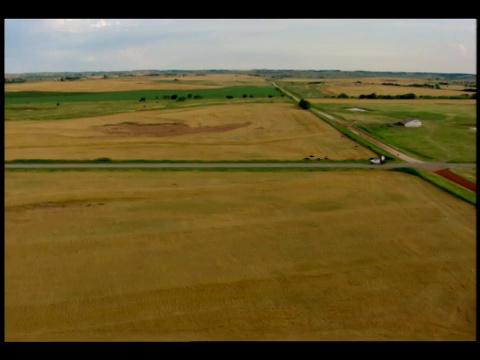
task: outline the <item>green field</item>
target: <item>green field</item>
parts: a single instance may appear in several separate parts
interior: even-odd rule
[[[278,89],[271,87],[255,87],[232,87],[216,89],[192,90],[139,90],[95,93],[89,92],[44,92],[40,91],[16,92],[5,92],[5,121],[32,120],[58,120],[80,118],[153,110],[218,105],[218,104],[247,103],[284,102],[285,99]],[[184,101],[178,101],[174,99],[165,99],[164,95],[170,97],[176,94],[178,98],[185,97]],[[138,101],[144,97],[146,101]]]
[[[398,148],[413,156],[426,161],[467,162],[476,162],[476,131],[471,130],[476,126],[476,101],[457,103],[453,100],[449,102],[434,101],[408,102],[398,103],[387,101],[368,102],[366,101],[312,104],[314,108],[324,111],[352,125],[383,142]],[[422,120],[423,126],[419,128],[409,128],[397,126],[388,126],[387,124],[400,121],[408,117]],[[352,108],[362,108],[367,111],[351,111]]]
[[[121,101],[137,101],[142,98],[149,100],[156,100],[161,99],[165,96],[177,95],[178,97],[193,98],[196,96],[209,99],[222,99],[228,96],[233,96],[233,98],[252,97],[265,97],[282,96],[281,92],[276,88],[272,86],[258,87],[260,86],[251,86],[247,87],[241,86],[231,87],[213,89],[171,90],[143,90],[121,91],[97,92],[72,92],[28,91],[8,91],[4,93],[5,105],[20,104],[54,103],[77,102],[98,102]]]

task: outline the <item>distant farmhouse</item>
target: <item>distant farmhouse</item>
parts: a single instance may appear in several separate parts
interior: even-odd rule
[[[412,118],[405,118],[404,120],[397,122],[387,124],[390,126],[395,126],[414,127],[420,127],[422,126],[422,122],[420,120]]]

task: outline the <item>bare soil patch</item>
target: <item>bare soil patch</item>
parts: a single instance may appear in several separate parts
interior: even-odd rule
[[[248,126],[252,123],[250,122],[246,122],[242,123],[234,123],[221,125],[211,126],[190,127],[189,125],[181,123],[171,123],[149,124],[129,123],[125,123],[110,125],[106,125],[100,128],[109,133],[130,135],[132,134],[136,135],[157,136],[155,137],[168,136],[183,135],[201,133],[211,133],[224,132]]]
[[[440,169],[442,170],[435,171],[435,173],[452,181],[472,191],[476,192],[476,184],[470,181],[459,175],[454,173],[448,169]]]

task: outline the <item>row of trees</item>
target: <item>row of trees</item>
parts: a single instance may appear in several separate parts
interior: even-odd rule
[[[455,96],[443,96],[422,95],[418,96],[414,93],[410,93],[397,95],[377,95],[376,93],[366,94],[362,94],[357,98],[362,99],[414,99],[418,98],[423,99],[476,99],[476,92],[470,95],[466,94],[459,95]],[[338,98],[356,98],[353,96],[349,96],[346,94],[342,93],[335,97]]]
[[[22,78],[5,78],[5,84],[10,83],[22,83],[26,82],[26,79]]]
[[[164,95],[163,98],[165,100],[169,100],[184,101],[188,99],[194,98],[195,99],[201,99],[204,97],[200,95],[197,95],[189,94],[186,96],[179,96],[176,94],[172,94],[174,95]],[[243,93],[242,98],[253,98],[256,96],[249,94],[251,95],[244,94]],[[145,102],[147,98],[143,97],[139,99],[139,102]],[[231,95],[227,95],[226,98],[228,99],[232,99],[235,97]],[[269,99],[273,97],[273,95],[268,95]],[[158,96],[156,96],[155,99],[158,100]]]

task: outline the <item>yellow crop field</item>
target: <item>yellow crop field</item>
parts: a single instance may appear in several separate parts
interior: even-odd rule
[[[216,88],[225,86],[242,85],[259,85],[264,86],[266,82],[262,78],[248,75],[236,74],[209,74],[203,75],[199,75],[177,76],[179,77],[165,76],[134,76],[120,77],[116,76],[105,79],[98,77],[85,78],[80,80],[70,81],[50,80],[20,83],[9,83],[4,86],[5,91],[48,91],[71,92],[91,92],[114,91],[139,90],[184,90],[195,89]]]
[[[440,105],[444,104],[457,105],[469,105],[476,104],[476,100],[472,99],[408,99],[359,99],[326,98],[322,99],[313,99],[309,102],[319,104],[325,103],[324,104],[351,104],[353,102],[367,106],[369,104],[411,104]]]
[[[143,111],[80,119],[39,121],[13,121],[5,122],[5,159],[93,159],[103,157],[114,159],[160,159],[183,160],[262,160],[267,159],[300,160],[311,155],[323,159],[367,159],[375,154],[371,151],[342,136],[338,131],[315,116],[293,104],[253,103],[249,104],[233,104],[190,108]]]
[[[377,77],[370,78],[314,79],[308,79],[294,78],[282,81],[281,83],[287,85],[305,85],[315,87],[322,92],[331,96],[336,96],[343,93],[349,96],[357,97],[361,95],[368,95],[374,93],[377,95],[401,95],[409,93],[413,93],[419,96],[458,96],[464,94],[471,95],[471,92],[464,92],[465,86],[459,84],[439,85],[440,89],[426,87],[412,86],[407,85],[411,85],[436,84],[442,81],[436,81],[420,79],[412,79],[394,78],[392,79]],[[383,85],[386,83],[392,84],[396,84],[399,86],[389,85]],[[309,96],[309,100],[315,100]]]
[[[220,172],[188,171],[90,171],[28,172],[6,171],[5,176],[5,341],[178,341],[201,340],[476,340],[476,208],[411,175],[372,169],[353,171]]]

